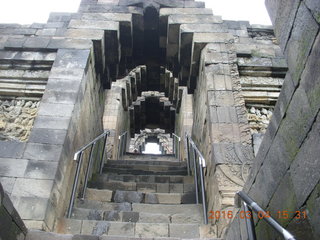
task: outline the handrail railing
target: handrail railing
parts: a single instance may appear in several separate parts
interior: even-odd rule
[[[81,192],[81,198],[83,199],[85,196],[87,186],[92,165],[94,148],[97,143],[100,139],[104,139],[103,142],[103,147],[101,156],[100,160],[99,171],[100,175],[102,173],[104,162],[104,157],[107,139],[110,133],[109,131],[104,131],[103,133],[98,136],[93,140],[89,143],[84,146],[74,154],[74,160],[77,161],[77,164],[75,176],[73,184],[71,196],[68,209],[67,216],[69,219],[71,216],[73,207],[77,190],[80,176],[80,172],[82,167],[84,151],[90,147],[89,161],[88,162],[85,173],[85,178],[84,185]]]
[[[176,158],[180,161],[180,144],[181,138],[177,135],[173,133],[172,132],[173,144],[173,152]]]
[[[206,199],[206,195],[204,183],[204,168],[206,168],[206,165],[205,160],[203,156],[190,136],[189,136],[186,132],[185,137],[187,148],[187,160],[188,174],[193,173],[194,177],[195,185],[195,190],[196,202],[198,205],[199,201],[199,195],[201,192],[201,200],[203,208],[204,224],[208,224],[207,209]],[[191,163],[191,156],[192,154],[192,159],[193,161]],[[201,191],[199,192],[199,186]]]
[[[123,155],[124,155],[126,151],[127,141],[128,132],[126,130],[125,132],[121,134],[118,138],[119,139],[118,150],[117,159],[121,159]]]
[[[236,193],[236,195],[240,200],[243,204],[245,212],[249,211],[251,215],[250,214],[250,218],[246,218],[246,223],[248,235],[248,239],[251,240],[256,240],[256,237],[254,223],[252,215],[252,210],[259,215],[263,216],[267,216],[262,218],[264,220],[270,225],[279,233],[282,235],[285,240],[295,240],[294,236],[292,235],[277,222],[266,212],[243,191],[240,191]],[[241,206],[240,202],[236,200],[236,202],[239,206],[238,205],[239,209]]]

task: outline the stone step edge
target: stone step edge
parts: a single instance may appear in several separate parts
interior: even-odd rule
[[[55,227],[55,231],[58,233],[81,234],[91,234],[99,228],[100,229],[97,233],[97,235],[117,236],[128,237],[139,237],[142,239],[149,236],[143,236],[143,231],[148,231],[150,236],[150,231],[157,231],[154,233],[159,234],[160,228],[165,232],[161,233],[162,237],[174,237],[180,239],[184,239],[187,237],[190,239],[196,239],[204,237],[216,237],[214,236],[208,236],[208,230],[215,226],[200,224],[187,224],[157,223],[143,223],[121,222],[85,220],[78,220],[74,219],[60,218]],[[181,234],[187,235],[185,231],[191,231],[193,236],[188,235],[183,237]]]
[[[181,193],[154,193],[137,191],[115,190],[105,190],[107,189],[102,190],[93,188],[87,188],[85,199],[101,201],[102,202],[114,202],[119,203],[123,202],[123,200],[131,198],[130,202],[137,203],[160,204],[183,204],[184,198],[188,198],[184,201],[191,201],[193,192]]]
[[[157,213],[153,213],[141,211],[137,211],[111,210],[100,210],[89,208],[74,207],[72,212],[71,219],[84,220],[104,221],[121,222],[126,222],[128,221],[101,219],[83,219],[77,216],[74,211],[82,211],[86,214],[90,214],[90,212],[94,212],[104,219],[106,213],[112,213],[111,218],[114,216],[122,219],[125,218],[134,218],[134,216],[138,216],[139,219],[136,221],[130,221],[128,222],[147,223],[162,223],[175,224],[179,224],[183,221],[188,224],[197,224],[195,223],[201,224],[203,220],[203,214],[199,211],[197,214],[193,213],[192,214],[188,213],[163,213],[161,212]],[[167,218],[168,222],[161,222],[159,219],[155,221],[149,220],[153,217],[162,217]],[[144,217],[148,219],[149,218],[148,222],[140,221],[140,217]],[[179,218],[183,219],[180,223]],[[123,216],[127,214],[129,216]],[[177,218],[175,220],[172,218]],[[191,222],[187,222],[190,220]],[[197,220],[197,222],[194,221]]]
[[[78,240],[89,240],[87,239],[94,240],[141,240],[141,238],[137,237],[130,237],[124,238],[120,236],[103,236],[85,235],[75,234],[77,235],[67,234],[61,234],[53,232],[46,232],[38,230],[29,230],[25,240]],[[185,238],[165,237],[164,238],[160,237],[155,237],[157,238],[143,238],[143,240],[169,240],[167,239],[174,240],[186,240]],[[212,238],[195,238],[191,240],[222,240],[224,239]]]
[[[108,186],[108,184],[112,185],[113,184],[118,184],[122,186],[117,189],[118,190],[130,191],[134,191],[146,193],[182,193],[180,194],[186,193],[193,192],[195,191],[195,187],[194,183],[157,183],[135,182],[129,181],[127,182],[119,180],[108,180],[108,182],[106,182],[97,180],[95,181],[89,182],[89,188],[94,189],[103,190],[116,191],[112,186]],[[113,187],[116,188],[117,186]]]

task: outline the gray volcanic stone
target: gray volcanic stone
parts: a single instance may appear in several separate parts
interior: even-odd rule
[[[114,197],[114,202],[118,202],[119,203],[124,202],[139,203],[143,202],[144,196],[144,194],[140,192],[128,191],[116,191]]]

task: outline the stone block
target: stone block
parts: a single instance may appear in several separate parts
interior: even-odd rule
[[[173,214],[171,217],[171,222],[176,224],[193,223],[197,224],[202,222],[203,221],[203,217],[200,213],[198,214],[194,214],[190,215],[181,213],[182,214]]]
[[[33,128],[30,135],[29,140],[29,142],[34,143],[53,144],[63,144],[65,141],[66,136],[67,132],[66,130],[46,129],[40,128]]]
[[[85,235],[74,235],[72,239],[73,240],[100,240],[99,236]]]
[[[300,83],[306,94],[312,111],[318,111],[319,105],[319,94],[320,90],[319,79],[320,70],[317,66],[317,60],[320,56],[319,48],[320,46],[320,36],[318,33],[318,35],[312,49],[304,70],[301,77],[301,81]]]
[[[103,219],[106,221],[120,221],[121,219],[121,217],[118,211],[105,211],[103,215]]]
[[[5,43],[4,44],[4,48],[22,48],[23,45],[26,40],[26,38],[24,37],[9,37]]]
[[[59,219],[55,230],[57,233],[68,234],[80,234],[81,232],[82,220],[69,219],[63,218],[64,219]]]
[[[168,237],[169,231],[168,224],[158,223],[153,224],[147,223],[136,223],[135,230],[135,237],[140,237],[138,238],[147,237]]]
[[[16,180],[12,193],[12,195],[19,197],[32,197],[45,198],[49,198],[52,190],[53,182],[52,180],[34,179],[32,179],[20,178]]]
[[[177,193],[169,193],[171,194],[163,193],[156,193],[156,197],[157,197],[159,203],[162,204],[180,204],[181,202],[181,194]]]
[[[15,177],[23,177],[24,173],[25,173],[28,162],[28,160],[20,159],[16,159],[0,158],[0,176]]]
[[[117,236],[131,236],[133,237],[135,233],[134,232],[134,223],[127,223],[111,222],[110,225],[108,232],[108,235],[112,236],[116,235]]]
[[[71,49],[59,49],[57,53],[57,56],[54,62],[53,67],[61,67],[74,69],[75,68],[83,69],[87,67],[89,59],[90,54],[90,50],[78,50],[80,49],[75,50]]]
[[[297,200],[295,194],[290,172],[288,172],[283,178],[280,183],[277,189],[270,202],[267,210],[270,211],[271,216],[275,217],[275,219],[278,215],[277,221],[283,226],[287,226],[290,220],[294,215],[297,208]],[[279,217],[278,210],[281,214],[282,213],[287,210],[288,215],[287,219]]]
[[[119,203],[123,202],[138,203],[142,202],[144,198],[144,193],[139,192],[123,191],[118,191],[118,189],[115,193],[114,198],[114,202],[118,202]]]
[[[310,222],[312,226],[313,232],[315,237],[318,238],[320,237],[320,229],[316,226],[319,226],[320,220],[320,201],[318,195],[319,197],[320,191],[320,184],[318,184],[314,189],[308,200],[306,204],[308,213],[309,213],[308,216]]]
[[[102,221],[96,221],[84,220],[82,221],[81,234],[92,235],[94,235],[98,236],[105,235],[107,234],[111,224],[110,222]],[[78,229],[77,230],[78,232]]]
[[[90,39],[74,39],[57,37],[56,38],[52,38],[49,43],[47,48],[52,49],[90,49],[93,45],[92,40]]]
[[[73,240],[73,236],[70,234],[60,234],[49,232],[38,231],[32,230],[34,231],[29,231],[26,237],[26,240],[58,240],[56,239],[63,240]]]
[[[320,23],[320,8],[317,0],[305,0],[304,2],[306,6],[312,13],[317,22]]]
[[[69,94],[72,93],[78,93],[80,85],[81,85],[81,79],[83,78],[73,79],[62,79],[49,77],[46,89],[48,91],[55,91]]]
[[[137,212],[123,212],[119,214],[123,215],[122,216],[122,221],[125,222],[138,222],[139,220],[139,213]]]
[[[170,193],[181,193],[185,192],[183,190],[183,184],[171,184],[170,183],[169,188]]]
[[[296,15],[296,13],[300,4],[300,1],[296,0],[292,1],[284,0],[286,1],[277,1],[267,0],[266,3],[267,8],[270,14],[273,24],[275,28],[275,33],[280,45],[282,49],[285,49],[290,33],[291,29],[291,27],[294,23]]]
[[[288,65],[292,79],[295,85],[298,85],[303,70],[313,44],[319,30],[319,26],[303,3],[301,3],[296,16],[296,20],[293,27],[292,32],[286,48],[286,57],[288,61]],[[303,39],[303,41],[300,40]]]
[[[59,161],[61,152],[62,150],[62,145],[41,144],[36,143],[28,143],[26,147],[26,149],[23,156],[25,159],[35,160],[52,161]]]
[[[320,179],[320,173],[316,170],[320,167],[320,163],[318,159],[320,153],[319,146],[320,117],[318,116],[316,121],[313,125],[307,137],[300,148],[298,153],[295,159],[290,167],[291,176],[294,190],[297,200],[298,207],[301,207],[315,187]]]
[[[0,183],[1,183],[4,190],[7,194],[11,195],[15,181],[16,181],[16,178],[12,177],[0,177]],[[1,189],[0,191],[0,196],[1,194]],[[0,198],[0,203],[1,201],[1,196]]]
[[[12,141],[0,141],[0,147],[1,157],[4,158],[21,158],[23,154],[26,144],[27,143]]]
[[[157,183],[157,188],[156,192],[161,193],[168,193],[169,191],[169,183]]]
[[[200,237],[199,232],[199,225],[197,224],[169,224],[169,228],[170,237],[190,238],[198,238]]]
[[[74,109],[74,105],[72,104],[59,104],[45,103],[41,103],[40,106],[38,114],[41,115],[50,116],[54,116],[67,117],[71,116]]]
[[[234,97],[232,91],[208,91],[208,99],[210,106],[226,107],[230,107],[235,105]],[[218,80],[225,81],[225,77],[224,77],[221,75],[215,75],[214,79],[215,78],[218,82]]]
[[[104,212],[102,210],[90,209],[77,208],[73,208],[72,214],[72,218],[78,219],[89,220],[102,220],[103,218],[103,214]]]
[[[44,198],[40,195],[38,194],[34,191],[35,193],[33,197],[32,194],[27,197],[20,197],[19,196],[18,201],[15,205],[16,209],[21,217],[22,219],[43,220],[45,219],[46,211],[48,206],[49,200],[48,198]],[[28,195],[25,193],[21,193],[21,195]],[[13,194],[17,194],[14,191]]]
[[[56,171],[57,173],[58,164],[57,162],[37,161],[30,160],[28,163],[24,176],[25,178],[42,179],[55,179]]]
[[[69,125],[70,119],[71,118],[61,117],[54,117],[44,116],[38,115],[35,120],[33,128],[39,128],[54,129],[67,130]]]
[[[169,214],[150,213],[141,212],[139,215],[139,222],[142,223],[170,223],[170,221]]]
[[[42,102],[47,103],[54,103],[71,104],[75,104],[76,102],[78,97],[78,93],[76,92],[66,92],[54,91],[47,89],[44,93],[43,97],[42,98]]]
[[[28,38],[27,38],[23,45],[24,48],[29,48],[33,49],[46,48],[48,45],[50,41],[50,38],[46,37],[32,37]]]
[[[107,190],[102,190],[87,188],[86,195],[86,199],[98,201],[105,202],[110,202],[112,198],[112,195],[113,191]]]

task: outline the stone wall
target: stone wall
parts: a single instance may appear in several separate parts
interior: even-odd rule
[[[119,136],[126,132],[130,132],[129,127],[130,127],[128,106],[126,106],[126,110],[122,105],[127,103],[123,101],[122,92],[126,93],[129,89],[126,88],[126,84],[130,81],[126,78],[124,79],[120,79],[112,83],[111,88],[112,89],[106,90],[106,96],[104,114],[103,119],[104,129],[110,130],[110,139],[108,149],[110,149],[109,158],[115,160],[117,159],[118,153]],[[128,142],[130,138],[130,134],[127,136],[129,137]]]
[[[0,225],[1,223],[0,239],[20,240],[24,240],[27,233],[27,229],[24,224],[15,208],[14,207],[10,199],[3,189],[1,183],[0,184]]]
[[[73,159],[73,155],[76,151],[103,131],[102,120],[104,97],[104,92],[97,65],[98,48],[94,47],[91,38],[96,37],[91,33],[86,35],[68,36],[64,35],[70,20],[70,14],[52,15],[47,24],[34,24],[29,26],[11,25],[1,25],[1,36],[0,53],[1,62],[7,64],[8,71],[3,71],[1,65],[1,76],[7,74],[10,81],[14,78],[21,79],[26,82],[30,81],[37,82],[35,85],[39,92],[28,92],[24,98],[35,101],[36,96],[43,96],[28,139],[24,142],[14,141],[0,141],[0,180],[3,184],[4,188],[27,227],[39,229],[52,230],[57,217],[64,215],[70,196],[70,189],[72,185],[76,163]],[[23,107],[30,105],[27,100]],[[1,88],[2,93],[8,89]],[[32,98],[27,98],[30,93]],[[20,111],[18,106],[15,110]],[[10,69],[14,66],[15,70]],[[100,40],[96,39],[96,43]]]
[[[319,12],[318,1],[309,0],[288,2],[283,0],[274,1],[266,0],[266,4],[275,28],[276,36],[287,60],[289,71],[284,81],[283,86],[270,123],[251,171],[250,176],[244,188],[255,201],[268,211],[280,224],[286,228],[298,239],[319,239],[320,235],[319,228],[319,183],[320,179],[319,170],[319,115],[319,47],[320,40],[319,31]],[[264,221],[256,221],[257,239],[273,239],[278,236]],[[231,226],[227,239],[237,239],[246,237],[240,229],[244,229],[244,222],[235,220]],[[297,211],[306,211],[307,218],[299,217]]]
[[[180,147],[180,154],[181,160],[185,160],[187,158],[186,154],[186,150],[184,138],[185,138],[185,133],[191,134],[193,122],[193,96],[187,92],[187,88],[185,87],[181,87],[179,88],[181,99],[177,108],[177,114],[175,124],[175,133],[181,138]]]

